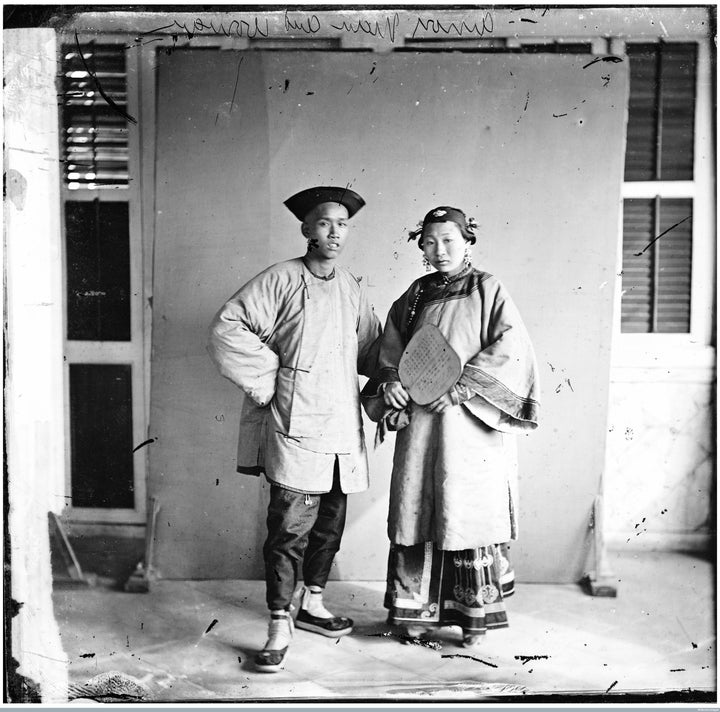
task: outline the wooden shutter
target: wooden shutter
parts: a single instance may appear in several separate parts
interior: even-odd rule
[[[68,189],[99,189],[126,188],[128,183],[128,153],[127,120],[119,110],[127,112],[127,90],[125,52],[123,46],[82,43],[82,60],[77,45],[64,45],[62,67],[62,148],[65,165],[64,179]],[[104,92],[118,107],[112,107],[100,93],[98,83]]]
[[[625,181],[651,180],[655,178],[655,160],[657,144],[657,87],[658,77],[657,58],[654,45],[627,45],[630,68],[630,91],[628,107],[628,117],[625,164]]]
[[[670,180],[693,180],[696,51],[696,44],[668,43],[656,44],[628,44],[627,51],[630,64],[630,89],[625,172],[625,181]]]
[[[649,199],[628,199],[624,201],[624,223],[621,325],[623,333],[688,333],[690,328],[691,263],[692,257],[692,199]],[[653,243],[658,234],[662,236]]]
[[[696,53],[697,49],[695,44],[671,44],[663,47],[661,54],[661,91],[660,101],[662,109],[660,128],[660,159],[659,178],[663,180],[693,180],[694,139]]]
[[[660,199],[658,235],[676,225],[656,242],[657,259],[656,310],[656,332],[671,333],[688,333],[690,328],[691,263],[692,253],[692,199]]]
[[[672,195],[672,181],[692,181],[694,177],[694,124],[695,118],[697,45],[693,43],[633,43],[626,45],[630,66],[630,87],[625,168],[625,181],[664,181],[664,195]],[[692,260],[692,198],[655,198],[626,199],[624,205],[623,263],[623,290],[620,328],[626,333],[689,333]]]
[[[647,246],[653,235],[654,223],[654,199],[628,199],[624,201],[623,226],[622,305],[621,323],[623,333],[646,333],[652,331],[652,316],[654,251],[650,249],[637,256]]]

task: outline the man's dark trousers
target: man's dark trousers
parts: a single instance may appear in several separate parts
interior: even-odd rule
[[[301,562],[304,585],[325,588],[335,555],[339,549],[346,518],[347,495],[340,490],[338,462],[336,458],[332,491],[322,494],[308,494],[291,491],[272,484],[267,521],[268,535],[263,549],[266,578],[266,600],[270,610],[289,610]]]

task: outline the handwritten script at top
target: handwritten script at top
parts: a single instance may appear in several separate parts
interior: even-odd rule
[[[493,13],[489,11],[478,11],[473,20],[450,21],[446,18],[438,19],[430,15],[401,15],[397,12],[384,14],[371,20],[362,18],[333,18],[329,21],[321,19],[317,14],[291,13],[286,12],[280,25],[273,24],[268,16],[252,16],[247,19],[237,19],[209,20],[198,17],[191,22],[179,22],[176,18],[172,23],[148,32],[168,31],[175,37],[183,33],[189,40],[200,34],[214,34],[229,37],[254,39],[276,37],[280,34],[300,34],[311,36],[330,29],[356,35],[366,35],[395,43],[398,35],[411,39],[428,34],[447,37],[481,38],[493,33],[494,25]]]

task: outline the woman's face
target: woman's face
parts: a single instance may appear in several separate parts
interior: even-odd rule
[[[457,274],[463,269],[466,244],[459,227],[454,221],[428,224],[423,231],[423,252],[430,263],[437,271],[449,276]]]

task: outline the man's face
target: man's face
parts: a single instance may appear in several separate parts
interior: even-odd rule
[[[313,255],[324,259],[335,260],[344,248],[348,231],[348,212],[346,207],[336,202],[327,202],[319,205],[307,215],[302,226],[302,233],[308,240],[308,252]]]

